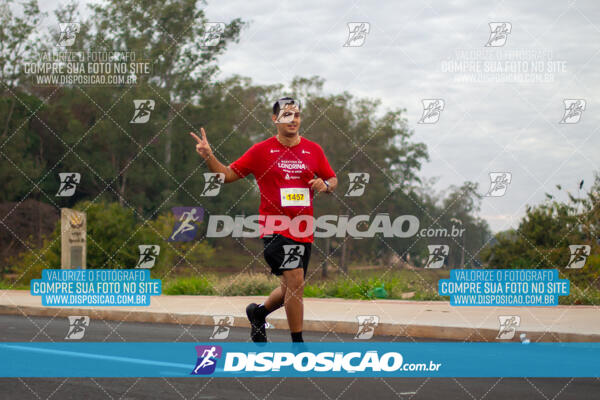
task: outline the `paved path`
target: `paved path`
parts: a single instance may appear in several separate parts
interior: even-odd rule
[[[600,307],[592,306],[518,307],[453,307],[447,302],[438,302],[390,300],[378,300],[374,301],[335,299],[319,299],[307,298],[305,302],[305,331],[354,334],[358,331],[357,315],[375,315],[380,318],[375,334],[380,335],[475,341],[495,341],[499,328],[499,315],[518,315],[522,321],[513,340],[519,341],[519,335],[524,332],[531,341],[553,342],[568,341],[600,341]],[[245,306],[251,302],[262,302],[266,297],[241,296],[236,297],[202,296],[153,296],[150,307],[42,307],[40,297],[30,295],[28,291],[14,290],[0,290],[0,314],[39,316],[89,315],[95,319],[138,322],[171,323],[185,325],[214,325],[213,315],[229,315],[234,317],[234,327],[249,327],[245,314]],[[288,329],[284,310],[280,309],[269,316],[268,321],[278,329]]]

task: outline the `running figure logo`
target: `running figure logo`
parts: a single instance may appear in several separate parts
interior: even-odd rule
[[[508,187],[512,180],[512,174],[509,172],[489,172],[490,182],[490,188],[484,196],[487,197],[500,197],[504,195]]]
[[[172,211],[177,221],[174,226],[172,234],[167,241],[173,241],[184,242],[193,240],[195,238],[198,228],[197,223],[203,220],[203,207],[173,207]]]
[[[71,22],[67,23],[59,23],[60,35],[58,40],[57,47],[69,47],[73,45],[75,41],[77,33],[79,33],[80,29],[80,23]]]
[[[427,262],[424,268],[434,269],[441,268],[444,264],[445,260],[449,253],[449,245],[428,245],[429,255]]]
[[[490,32],[490,37],[484,47],[501,47],[505,45],[507,40],[508,35],[511,33],[512,28],[512,24],[508,22],[489,22]]]
[[[423,109],[422,116],[418,123],[419,124],[433,124],[437,123],[440,117],[441,113],[444,109],[445,105],[445,101],[442,99],[423,99],[422,101]]]
[[[580,119],[582,114],[586,107],[586,101],[583,99],[564,99],[564,105],[565,109],[563,117],[559,122],[561,124],[573,124],[578,123]]]
[[[361,316],[357,316],[358,324],[358,331],[354,338],[354,339],[367,340],[372,338],[376,327],[378,327],[379,317],[375,315],[363,315]]]
[[[68,316],[69,324],[69,329],[67,334],[65,338],[67,340],[75,340],[82,339],[85,333],[85,329],[89,326],[90,319],[89,316]]]
[[[152,112],[155,107],[155,101],[150,99],[141,99],[143,100],[137,99],[139,100],[133,100],[134,104],[134,114],[130,122],[130,123],[139,124],[148,122]]]
[[[139,258],[138,262],[134,268],[139,268],[148,269],[153,267],[158,256],[160,252],[160,245],[139,245]]]
[[[195,367],[191,374],[192,375],[207,375],[211,374],[215,371],[216,367],[217,359],[221,358],[222,354],[222,346],[209,346],[203,345],[201,346],[196,346],[196,349],[198,356],[197,362]]]
[[[304,254],[305,250],[304,245],[283,245],[284,253],[284,259],[280,268],[281,269],[292,269],[296,268],[300,266],[301,259]]]
[[[589,245],[569,245],[570,253],[570,259],[566,267],[568,269],[579,269],[584,267],[587,260],[587,258],[590,254],[591,248]]]
[[[222,185],[224,184],[225,174],[221,173],[203,173],[205,181],[205,186],[200,196],[211,197],[218,195],[220,191]]]
[[[351,22],[347,24],[349,32],[347,41],[344,43],[343,47],[361,47],[365,42],[367,36],[370,31],[370,23],[366,22]]]
[[[58,191],[56,195],[58,197],[68,197],[72,196],[75,192],[77,186],[80,182],[81,177],[80,173],[73,173],[70,172],[66,173],[59,173],[60,185]]]
[[[367,184],[368,184],[370,178],[370,174],[365,172],[361,172],[357,173],[348,173],[349,181],[350,182],[349,187],[345,195],[347,197],[358,197],[363,195]]]
[[[212,47],[218,45],[223,34],[225,30],[225,23],[221,22],[210,22],[204,24],[204,30],[205,32],[202,39],[203,47]]]
[[[214,328],[212,333],[209,339],[218,340],[222,340],[227,339],[229,335],[230,329],[233,325],[234,317],[229,315],[213,315],[214,324]]]
[[[516,332],[516,328],[520,326],[520,316],[516,316],[498,316],[499,320],[500,326],[498,334],[496,338],[498,340],[509,340],[513,338]]]

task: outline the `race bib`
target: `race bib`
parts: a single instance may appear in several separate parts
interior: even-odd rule
[[[310,206],[310,197],[309,188],[281,188],[280,191],[281,204],[283,207],[292,206]]]

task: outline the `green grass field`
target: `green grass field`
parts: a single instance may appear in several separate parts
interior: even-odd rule
[[[448,297],[439,296],[437,288],[439,279],[448,278],[449,274],[448,270],[419,270],[379,268],[355,268],[346,273],[332,271],[327,279],[322,279],[319,271],[309,270],[304,292],[305,297],[322,298],[367,299],[444,300],[448,301]],[[176,275],[170,275],[163,280],[163,295],[209,295],[230,296],[267,295],[279,285],[279,279],[272,275],[260,272],[239,272],[239,270],[208,268],[201,273],[190,270],[181,271]],[[561,305],[600,305],[600,290],[593,286],[582,287],[572,284],[569,296],[562,296],[559,301]],[[0,289],[29,290],[27,285],[12,286],[10,282],[0,280]]]
[[[361,299],[386,298],[391,299],[432,300],[442,300],[443,298],[437,295],[437,280],[448,276],[448,272],[418,271],[420,272],[405,270],[395,271],[382,269],[364,270],[350,270],[348,274],[338,273],[327,279],[321,280],[319,272],[313,276],[309,274],[304,293],[306,297]],[[193,276],[177,277],[163,282],[163,293],[171,295],[185,294],[190,295],[223,295],[227,296],[256,295],[268,295],[273,289],[279,285],[279,278],[261,273],[244,273],[227,276],[222,274],[209,273],[202,276]]]

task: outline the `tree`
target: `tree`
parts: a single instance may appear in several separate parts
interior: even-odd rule
[[[10,90],[20,83],[24,76],[23,65],[26,61],[31,61],[32,57],[36,50],[40,48],[38,43],[33,38],[36,33],[37,28],[45,14],[40,12],[39,7],[36,0],[30,0],[17,3],[13,0],[0,0],[0,82],[2,82],[2,87],[0,91],[0,95],[4,95],[6,90]],[[16,14],[13,10],[18,3],[20,9]],[[3,138],[6,133],[6,127],[3,132]]]
[[[226,24],[219,41],[215,46],[206,47],[203,38],[207,31],[205,23],[209,22],[199,4],[206,4],[195,0],[172,0],[130,1],[110,0],[107,4],[93,5],[94,14],[92,22],[96,32],[93,43],[97,46],[109,47],[106,50],[132,50],[139,51],[153,63],[152,73],[147,79],[147,83],[164,92],[163,96],[156,94],[168,109],[168,120],[164,135],[164,162],[167,168],[171,167],[172,149],[172,122],[182,111],[208,84],[218,69],[214,62],[219,54],[223,53],[230,42],[237,41],[244,23],[238,18]]]
[[[576,284],[586,286],[592,284],[599,287],[600,267],[598,232],[600,225],[600,175],[596,174],[593,185],[583,197],[576,197],[557,184],[557,190],[565,194],[568,201],[558,201],[555,195],[547,194],[545,203],[535,206],[528,206],[526,212],[517,229],[501,232],[495,235],[495,242],[482,251],[482,257],[491,267],[506,268],[557,268]],[[591,251],[585,267],[581,270],[575,269],[565,269],[570,259],[570,251],[568,245],[589,245]]]

